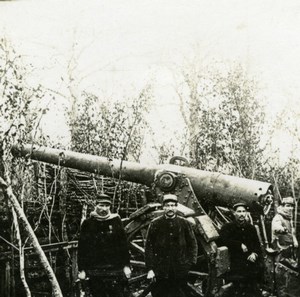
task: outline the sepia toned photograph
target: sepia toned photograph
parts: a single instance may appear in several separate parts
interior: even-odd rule
[[[296,0],[164,0],[110,0],[0,0],[0,297],[300,297],[300,206],[300,3]]]

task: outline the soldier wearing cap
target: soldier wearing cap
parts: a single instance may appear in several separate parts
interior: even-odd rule
[[[298,247],[298,242],[295,235],[295,230],[293,222],[293,214],[295,202],[292,197],[286,197],[281,200],[281,205],[277,207],[277,212],[272,221],[272,247],[279,252],[276,258],[277,265],[280,263],[295,271],[297,268],[298,264],[295,259],[296,255],[296,251]],[[296,280],[287,273],[282,274],[278,273],[276,276],[276,281],[277,293],[279,297],[292,296],[299,296],[299,280]]]
[[[248,211],[247,205],[243,203],[238,203],[233,206],[234,220],[223,225],[220,231],[220,239],[221,243],[228,247],[231,263],[230,270],[228,274],[228,281],[232,281],[234,291],[233,296],[247,296],[251,297],[262,296],[258,285],[261,277],[262,269],[261,271],[263,260],[259,239],[255,227],[249,223],[247,219]]]
[[[279,250],[286,250],[290,248],[298,248],[298,242],[295,235],[295,229],[293,223],[294,199],[291,197],[287,197],[282,199],[282,203],[277,209],[277,213],[274,217],[272,221],[272,244],[274,249]],[[287,257],[288,251],[287,251],[282,254],[286,254]]]
[[[111,201],[109,196],[103,193],[96,196],[97,202],[94,211],[91,212],[90,217],[83,222],[81,228],[80,237],[78,243],[78,261],[79,279],[83,280],[89,277],[89,286],[93,297],[123,297],[128,296],[128,279],[131,273],[130,266],[130,259],[126,235],[120,218],[118,214],[112,214],[110,210],[111,205]]]
[[[166,194],[163,199],[163,203],[164,214],[156,219],[150,224],[146,238],[145,255],[146,266],[148,270],[147,278],[153,282],[151,293],[153,297],[181,297],[186,296],[186,291],[188,271],[192,265],[196,263],[198,250],[197,243],[191,224],[184,218],[177,215],[177,210],[178,200],[176,195],[170,194]]]

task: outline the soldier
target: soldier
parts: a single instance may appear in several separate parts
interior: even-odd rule
[[[274,217],[272,221],[272,245],[274,249],[278,250],[282,250],[282,256],[288,258],[292,258],[294,250],[298,248],[298,242],[295,233],[295,229],[293,225],[294,198],[290,197],[282,198],[282,203],[277,209],[277,213]]]
[[[277,269],[276,280],[277,293],[279,297],[294,296],[300,296],[299,280],[294,276],[296,271],[298,272],[297,268],[298,264],[296,260],[297,255],[298,243],[295,232],[293,221],[293,214],[295,202],[292,197],[287,197],[282,199],[281,205],[277,208],[277,212],[272,221],[272,247],[279,252],[278,256],[276,258]]]
[[[97,204],[95,208],[91,213],[89,218],[82,223],[78,247],[78,261],[79,279],[84,280],[89,276],[89,286],[93,297],[123,297],[128,296],[128,279],[131,275],[130,264],[130,259],[126,235],[120,218],[118,214],[112,214],[110,211],[111,204],[110,197],[104,193],[97,196]]]
[[[223,225],[220,231],[220,237],[221,243],[228,247],[231,262],[230,271],[227,279],[233,283],[234,292],[233,296],[261,296],[258,284],[261,276],[262,258],[262,253],[258,236],[255,227],[247,221],[247,206],[243,203],[238,203],[233,206],[234,216],[234,220]]]
[[[149,227],[146,240],[145,255],[146,266],[148,270],[147,278],[153,282],[153,286],[151,292],[153,297],[182,297],[186,296],[187,277],[190,267],[197,262],[197,242],[191,225],[186,219],[177,215],[177,205],[178,203],[177,196],[172,194],[166,194],[163,199],[163,204],[164,214],[152,222]]]

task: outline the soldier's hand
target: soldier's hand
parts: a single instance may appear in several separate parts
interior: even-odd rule
[[[153,270],[149,270],[147,275],[147,279],[151,281],[151,282],[155,281],[155,274]]]
[[[129,266],[125,266],[123,269],[123,271],[127,279],[129,279],[131,276],[131,270]]]
[[[248,252],[248,249],[246,245],[242,244],[241,243],[241,248],[243,252]]]
[[[83,270],[78,273],[78,278],[81,280],[85,280],[86,278],[86,272]]]
[[[294,240],[293,244],[294,248],[298,248],[299,245],[297,240]]]
[[[254,253],[252,253],[248,256],[247,260],[251,262],[255,262],[258,256],[257,254],[253,252]]]

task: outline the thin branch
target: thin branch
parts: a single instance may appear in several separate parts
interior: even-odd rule
[[[10,246],[16,250],[19,251],[19,249],[14,245],[10,242],[5,239],[4,237],[0,236],[0,240],[1,239],[5,242]]]

